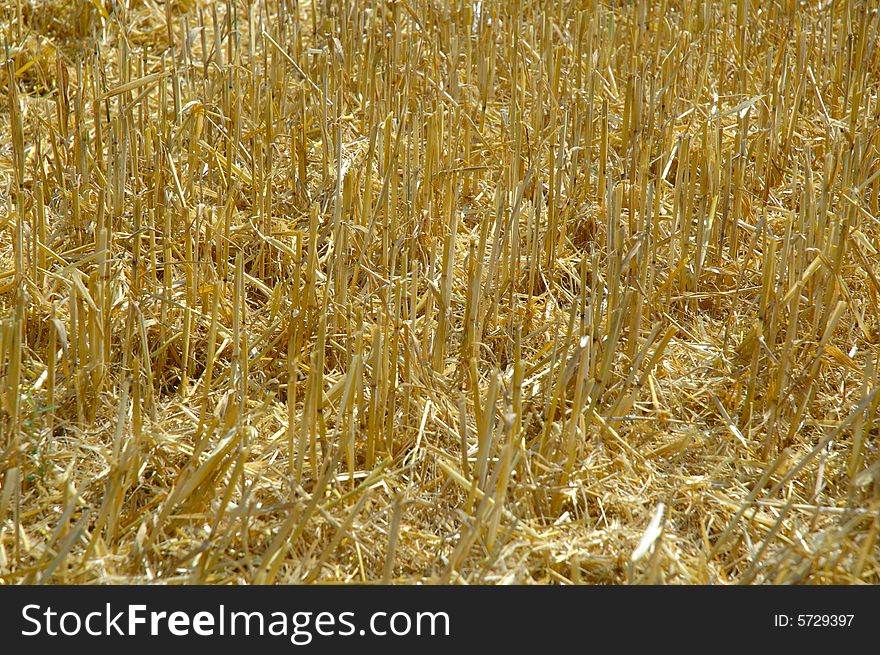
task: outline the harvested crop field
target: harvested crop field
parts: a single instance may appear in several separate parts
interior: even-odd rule
[[[299,583],[303,582],[687,584],[880,584],[880,9],[864,0],[773,1],[309,0],[0,0],[0,341],[0,583]]]

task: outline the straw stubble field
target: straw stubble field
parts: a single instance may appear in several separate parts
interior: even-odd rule
[[[880,63],[877,4],[857,1],[597,1],[279,0],[1,0],[5,66],[0,73],[0,575],[2,583],[270,583],[348,581],[476,583],[880,583],[880,383],[880,224]]]

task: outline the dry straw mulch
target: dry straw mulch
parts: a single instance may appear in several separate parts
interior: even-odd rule
[[[880,583],[880,383],[880,201],[880,11],[866,1],[685,1],[193,0],[0,0],[4,48],[0,87],[0,580],[4,583],[213,583],[367,581],[478,583]]]

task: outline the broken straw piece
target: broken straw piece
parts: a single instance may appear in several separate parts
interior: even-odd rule
[[[663,501],[657,504],[650,522],[638,545],[631,556],[631,561],[636,562],[644,557],[661,534],[662,532],[662,521],[665,507]]]

